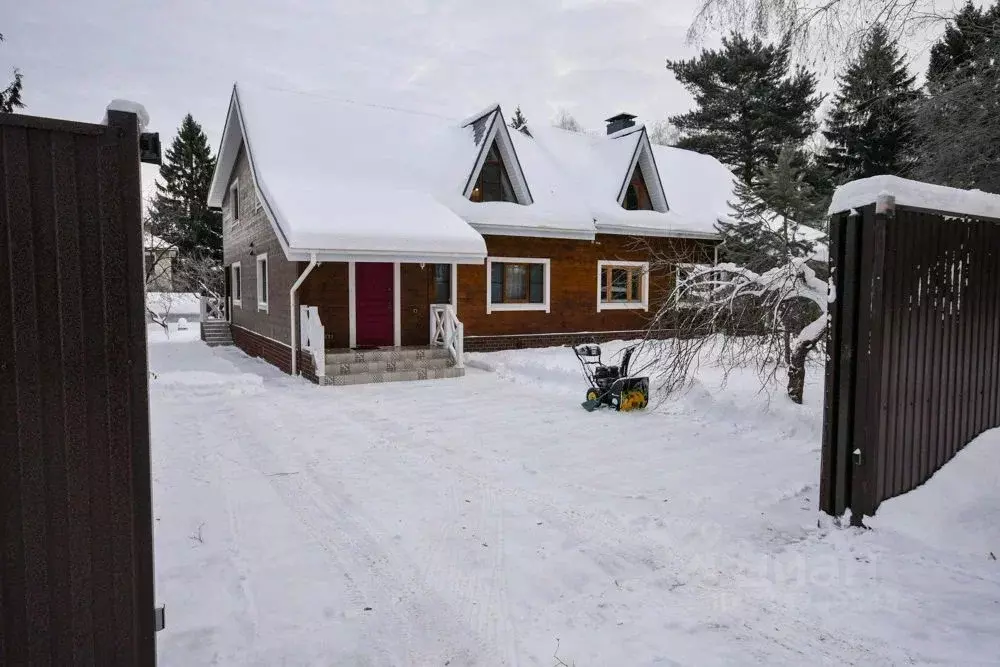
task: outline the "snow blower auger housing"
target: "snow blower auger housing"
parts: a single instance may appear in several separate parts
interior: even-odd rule
[[[586,400],[581,404],[588,412],[604,406],[620,411],[628,411],[645,408],[648,404],[649,390],[649,377],[629,377],[629,368],[636,346],[627,347],[624,351],[620,366],[605,366],[601,359],[601,347],[595,344],[583,344],[574,346],[574,351],[583,368],[584,374],[591,386],[586,393]]]

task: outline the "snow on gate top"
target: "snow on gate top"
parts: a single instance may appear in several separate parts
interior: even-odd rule
[[[880,196],[889,195],[895,198],[896,204],[913,208],[936,211],[962,216],[1000,219],[1000,196],[976,190],[965,190],[915,181],[887,175],[882,175],[850,182],[837,188],[829,209],[830,215],[875,203]]]

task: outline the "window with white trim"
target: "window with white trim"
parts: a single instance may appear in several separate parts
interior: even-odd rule
[[[550,260],[538,258],[497,258],[488,258],[487,269],[487,312],[513,310],[536,310],[550,312]]]
[[[237,178],[230,187],[230,210],[232,221],[235,223],[240,221],[240,200],[239,183]]]
[[[597,291],[597,310],[630,309],[648,309],[648,278],[649,266],[647,262],[640,262],[603,260],[598,262]]]
[[[268,307],[269,277],[268,274],[268,261],[266,252],[256,256],[257,300],[258,310],[267,311]]]
[[[242,279],[241,262],[234,262],[231,266],[231,292],[233,305],[241,307],[242,285]]]

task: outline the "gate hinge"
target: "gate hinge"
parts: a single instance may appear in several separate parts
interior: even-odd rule
[[[860,448],[856,448],[853,453],[853,459],[854,465],[858,466],[862,465],[862,453]]]
[[[165,606],[159,606],[154,609],[154,631],[157,632],[161,631],[165,629]]]

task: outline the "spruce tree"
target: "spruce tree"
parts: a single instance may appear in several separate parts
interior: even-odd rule
[[[907,172],[913,155],[913,144],[916,138],[915,105],[919,98],[914,77],[910,75],[897,43],[883,26],[876,26],[868,34],[859,53],[839,77],[839,87],[823,133],[828,142],[824,161],[836,183],[883,174],[899,175]]]
[[[151,214],[153,233],[176,245],[182,258],[210,258],[219,263],[222,259],[222,216],[220,211],[208,208],[207,200],[216,162],[200,125],[188,114],[184,119],[171,145],[165,152]]]
[[[942,78],[972,64],[978,51],[986,44],[997,39],[1000,28],[1000,2],[991,7],[980,9],[968,0],[962,8],[946,26],[944,35],[931,48],[927,79],[932,84]]]
[[[739,180],[748,186],[752,184],[759,168],[776,164],[780,146],[789,141],[798,145],[815,132],[817,125],[814,115],[823,98],[816,94],[817,77],[802,67],[792,68],[790,61],[791,42],[787,39],[778,44],[765,44],[758,37],[748,38],[735,32],[723,40],[721,50],[705,50],[695,59],[684,61],[668,61],[667,66],[681,83],[695,98],[697,109],[669,120],[684,133],[677,146],[714,156],[735,171]]]
[[[509,125],[512,129],[520,131],[525,134],[528,134],[527,121],[521,110],[520,106],[517,106],[513,116]]]
[[[23,77],[20,71],[16,67],[13,71],[14,80],[8,86],[0,91],[0,113],[12,113],[25,106],[22,100],[21,95],[23,84]],[[4,39],[2,34],[0,34],[0,43]]]

